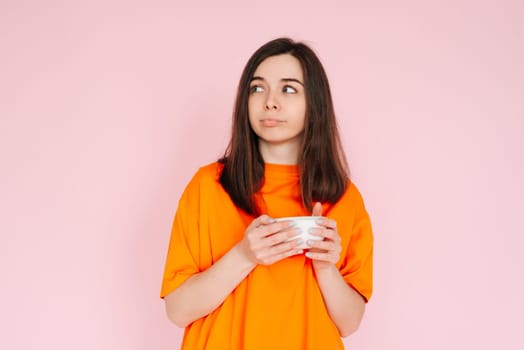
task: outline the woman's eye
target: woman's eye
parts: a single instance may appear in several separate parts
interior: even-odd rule
[[[283,91],[283,92],[288,93],[296,93],[297,91],[296,89],[291,86],[288,85],[284,86]]]
[[[250,87],[250,92],[253,93],[261,92],[264,91],[262,87],[257,85]]]

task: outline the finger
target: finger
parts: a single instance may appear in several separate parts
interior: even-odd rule
[[[337,226],[337,224],[335,220],[330,219],[326,217],[323,217],[316,220],[316,223],[321,226],[330,228],[336,230]]]
[[[309,258],[313,260],[323,261],[328,262],[335,264],[338,262],[338,258],[329,253],[317,252],[309,251],[304,255]]]
[[[264,250],[272,246],[297,237],[301,232],[300,228],[290,227],[284,229],[274,234],[270,234],[266,236],[264,232],[265,228],[261,227],[247,233],[247,237],[251,251],[259,251]]]
[[[268,255],[280,255],[293,250],[301,249],[303,248],[298,248],[300,245],[304,243],[302,239],[296,239],[287,242],[283,242],[277,245],[271,247],[266,251],[268,251]]]
[[[257,257],[258,260],[265,264],[270,264],[289,256],[303,253],[303,249],[297,247],[302,243],[298,240],[282,243],[278,245],[270,247],[258,252]]]
[[[256,219],[255,218],[254,224],[255,222],[255,227],[258,227],[262,225],[267,225],[275,222],[275,219],[274,219],[269,216],[265,214],[263,215],[262,215]]]
[[[278,245],[295,237],[296,238],[301,232],[301,228],[290,227],[271,235],[262,238],[261,241],[262,246],[268,247]]]
[[[339,245],[335,243],[332,241],[309,240],[307,240],[306,244],[312,248],[314,248],[319,249],[325,252],[336,252],[340,250]]]
[[[276,233],[284,230],[291,227],[293,225],[291,221],[278,221],[280,222],[275,222],[263,225],[258,226],[254,231],[253,234],[255,237],[265,237]]]
[[[342,241],[337,231],[332,229],[320,228],[313,228],[308,231],[311,235],[315,236],[319,236],[325,239],[330,240],[337,242],[338,242]]]
[[[262,215],[253,220],[248,226],[246,230],[247,231],[252,231],[258,227],[265,224],[270,224],[268,223],[274,222],[274,219],[265,214],[263,215]]]
[[[313,208],[312,212],[312,216],[322,216],[322,204],[320,202],[316,202]]]

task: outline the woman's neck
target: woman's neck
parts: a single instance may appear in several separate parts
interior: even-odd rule
[[[283,164],[294,165],[298,163],[298,158],[299,144],[296,142],[291,143],[289,142],[278,144],[271,144],[261,140],[259,140],[259,149],[263,159],[265,163],[278,164]]]

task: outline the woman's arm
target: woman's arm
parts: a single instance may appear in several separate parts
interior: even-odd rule
[[[214,264],[205,271],[195,274],[190,277],[181,285],[171,293],[165,296],[166,311],[168,318],[175,324],[180,327],[185,327],[192,322],[208,314],[218,307],[225,299],[248,274],[256,265],[241,254],[238,245],[236,245]]]
[[[357,330],[363,317],[365,309],[365,299],[349,285],[343,278],[336,265],[340,257],[341,247],[341,240],[338,234],[335,221],[324,218],[320,224],[324,228],[317,230],[315,234],[325,238],[321,241],[311,241],[311,245],[312,249],[306,253],[307,257],[311,258],[316,276],[326,307],[331,318],[337,327],[341,336],[344,337],[348,336]],[[313,210],[313,215],[320,216],[322,211],[322,207],[320,203],[316,203]]]
[[[289,238],[297,235],[297,231],[290,227],[288,222],[276,222],[264,214],[252,222],[247,229],[244,238],[232,248],[221,258],[205,271],[195,274],[190,277],[176,289],[165,297],[166,311],[168,318],[179,327],[185,327],[194,321],[207,315],[217,308],[248,274],[259,264],[269,265],[289,256],[303,253],[295,247],[301,243],[296,241],[284,242]]]
[[[357,330],[363,317],[365,309],[365,302],[362,296],[347,284],[334,264],[332,267],[315,271],[317,280],[327,309],[330,316],[336,325],[342,338],[348,336]]]

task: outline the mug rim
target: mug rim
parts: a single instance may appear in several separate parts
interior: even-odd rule
[[[299,221],[306,220],[314,220],[322,218],[322,216],[292,216],[290,217],[285,217],[275,218],[276,221],[284,221],[288,220],[290,221],[301,220]]]

